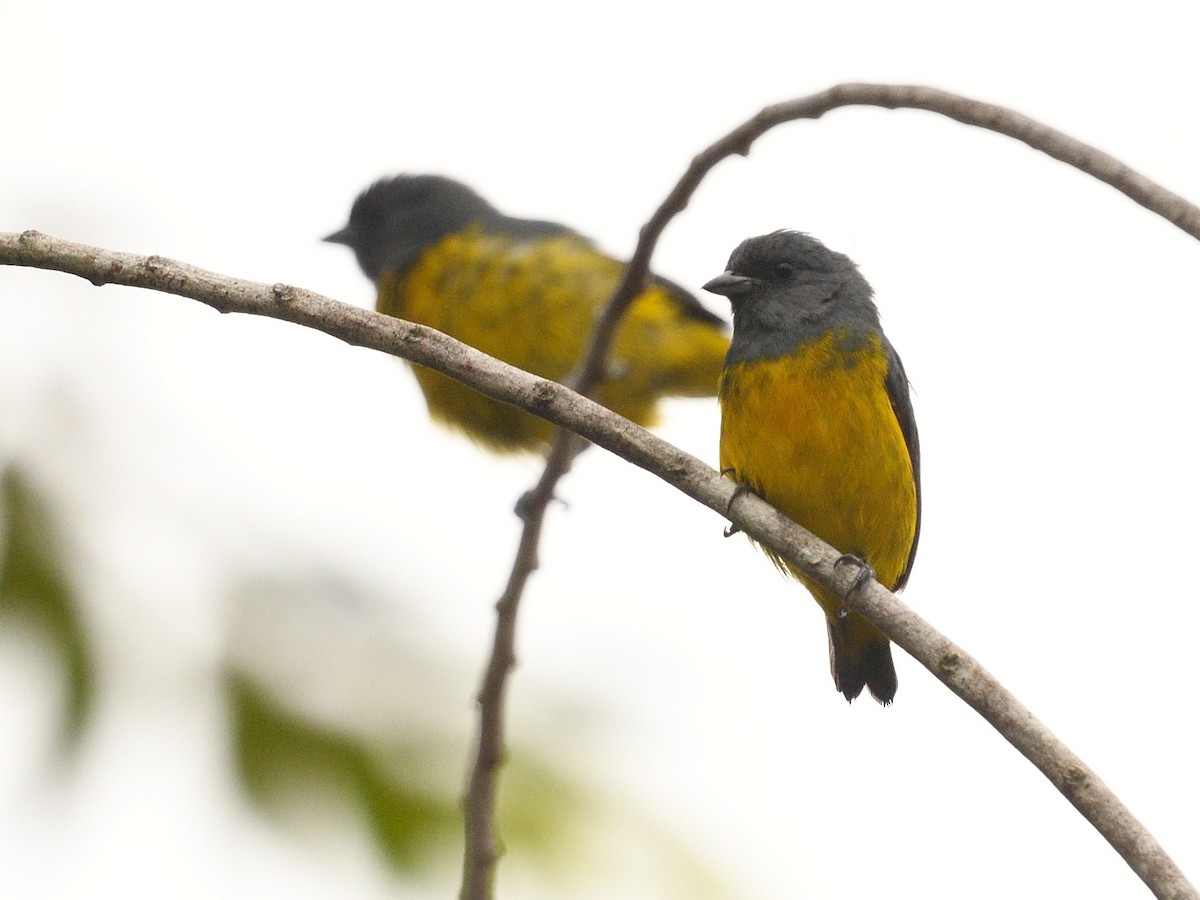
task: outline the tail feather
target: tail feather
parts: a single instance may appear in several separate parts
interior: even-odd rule
[[[897,690],[898,682],[892,658],[890,642],[878,629],[862,616],[852,613],[843,617],[827,619],[828,626],[831,672],[837,689],[851,702],[867,687],[874,698],[885,706],[891,704]]]

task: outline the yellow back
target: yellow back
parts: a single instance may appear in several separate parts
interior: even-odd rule
[[[623,265],[593,249],[583,238],[569,234],[537,239],[519,239],[473,229],[449,236],[428,250],[403,278],[387,270],[378,278],[378,311],[428,325],[522,369],[560,382],[574,370],[596,317],[619,280]],[[661,285],[654,285],[636,299],[619,330],[610,359],[610,377],[598,393],[599,402],[642,425],[654,424],[656,400],[663,395],[708,396],[715,394],[729,340],[719,325],[685,314],[682,302]],[[413,367],[433,417],[498,451],[534,450],[549,442],[553,427],[536,417],[489,399],[432,370]]]

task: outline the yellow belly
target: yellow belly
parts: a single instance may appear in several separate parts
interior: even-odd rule
[[[723,373],[720,391],[722,414],[720,457],[722,470],[731,470],[734,478],[841,552],[856,555],[871,565],[881,583],[892,588],[904,572],[915,536],[917,517],[917,496],[911,460],[885,388],[887,362],[877,337],[847,356],[829,335],[782,359],[733,364]],[[808,587],[829,616],[835,615],[841,603],[809,582],[800,572],[787,568]]]
[[[429,325],[508,363],[558,382],[573,372],[600,307],[614,291],[623,267],[576,236],[566,235],[527,241],[474,230],[450,236],[428,251],[403,278],[386,271],[379,279],[379,311]],[[611,358],[611,376],[598,393],[599,402],[642,425],[652,424],[660,396],[713,396],[729,341],[720,326],[682,314],[680,302],[657,284],[638,297],[619,330]],[[553,428],[540,419],[489,399],[438,373],[418,367],[414,368],[433,417],[498,450],[534,449],[549,440]]]

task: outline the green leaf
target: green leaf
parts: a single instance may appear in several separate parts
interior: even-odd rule
[[[462,840],[457,797],[421,783],[420,772],[425,771],[429,754],[437,748],[419,740],[386,748],[371,745],[368,740],[284,707],[244,676],[233,672],[227,676],[228,694],[233,712],[234,742],[241,775],[250,795],[269,810],[278,810],[283,800],[311,801],[332,787],[350,798],[361,810],[381,850],[392,864],[403,870],[427,871],[433,862],[444,861],[447,853],[457,853]],[[403,778],[405,770],[416,772],[414,778]]]
[[[443,735],[406,735],[386,744],[287,707],[249,677],[237,672],[227,675],[239,769],[249,794],[269,812],[307,810],[328,801],[331,785],[361,813],[385,858],[398,870],[410,875],[455,876],[461,863],[462,827],[460,795],[467,748],[453,744]],[[734,896],[712,866],[641,814],[542,761],[527,748],[514,747],[501,773],[499,835],[505,850],[500,870],[522,862],[564,895],[573,893],[581,876],[590,882],[598,867],[621,866],[623,859],[606,844],[605,833],[636,844],[645,858],[654,860],[651,870],[663,897],[722,898]]]
[[[9,467],[0,478],[0,499],[5,527],[3,555],[0,561],[0,610],[39,632],[61,660],[65,670],[66,687],[62,729],[64,744],[69,748],[74,747],[92,710],[95,686],[95,664],[74,593],[65,574],[59,533],[47,505],[37,494],[25,476],[15,467]]]

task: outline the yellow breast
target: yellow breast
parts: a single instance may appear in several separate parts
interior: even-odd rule
[[[873,567],[880,582],[892,588],[904,571],[916,532],[917,498],[911,459],[885,389],[888,362],[877,337],[847,354],[830,334],[781,359],[737,363],[726,368],[720,386],[721,419],[720,466],[788,516],[842,552],[857,555]],[[813,591],[824,607],[836,602]]]

